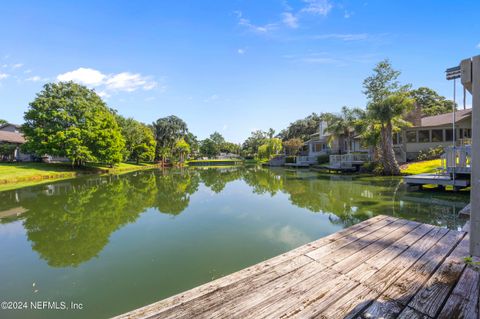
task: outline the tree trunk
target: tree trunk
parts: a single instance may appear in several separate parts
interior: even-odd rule
[[[386,125],[382,125],[381,134],[381,161],[383,168],[383,173],[386,175],[400,175],[400,169],[398,164],[396,160],[393,148],[392,129],[392,124],[390,120]]]

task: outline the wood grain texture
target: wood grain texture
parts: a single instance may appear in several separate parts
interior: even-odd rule
[[[431,317],[436,316],[451,291],[457,282],[461,274],[465,267],[464,257],[468,255],[469,246],[468,233],[454,250],[445,260],[437,271],[433,275],[419,292],[415,296],[409,304],[409,307],[427,315]]]
[[[463,259],[468,252],[468,234],[461,232],[386,216],[378,216],[250,267],[177,295],[122,315],[115,318],[315,318],[399,318],[403,319],[464,318],[478,318],[480,279],[479,272],[465,265]]]

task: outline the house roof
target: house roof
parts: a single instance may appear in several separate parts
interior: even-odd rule
[[[453,112],[448,113],[434,116],[424,117],[421,120],[421,126],[419,127],[424,127],[441,126],[451,124],[453,121]],[[456,122],[458,122],[463,120],[471,116],[472,109],[467,109],[463,110],[460,110],[455,112]]]
[[[6,124],[1,124],[0,127],[0,129],[8,126],[13,126],[18,129],[22,128],[21,127],[21,125],[10,123],[4,123]]]
[[[20,133],[5,131],[1,131],[0,129],[0,142],[6,142],[22,144],[25,143],[25,138],[22,136],[24,135]]]

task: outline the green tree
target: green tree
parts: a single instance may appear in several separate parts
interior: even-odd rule
[[[178,154],[179,160],[183,163],[186,155],[190,154],[191,151],[190,146],[183,138],[179,140],[178,140],[175,145],[174,150],[175,153]]]
[[[253,156],[258,153],[258,148],[263,144],[268,137],[268,134],[260,130],[255,130],[257,131],[252,132],[250,136],[246,139],[242,145],[242,150],[244,154],[249,156]]]
[[[209,157],[213,157],[219,154],[220,153],[220,149],[216,143],[211,139],[210,138],[206,138],[200,142],[200,153],[205,156]]]
[[[421,87],[414,90],[410,91],[410,96],[414,99],[416,104],[420,107],[423,116],[431,116],[443,114],[452,112],[455,107],[456,110],[456,105],[454,108],[454,102],[443,97],[433,90],[429,88],[425,87]]]
[[[343,106],[340,114],[326,114],[322,117],[329,123],[326,129],[326,133],[330,133],[329,139],[329,143],[332,143],[333,139],[345,139],[347,146],[347,153],[350,153],[350,149],[352,134],[354,128],[360,111],[354,108],[350,108],[346,106]]]
[[[155,156],[155,150],[156,142],[152,130],[146,125],[131,118],[124,118],[123,116],[116,114],[116,119],[121,129],[122,135],[125,140],[124,157],[125,160],[130,160],[138,162],[142,161],[153,161]]]
[[[394,123],[398,123],[403,121],[403,115],[410,110],[413,106],[414,101],[406,93],[395,93],[377,102],[370,103],[367,108],[368,115],[373,123],[377,123],[380,127],[380,162],[382,166],[383,175],[400,175],[400,169],[396,160],[393,148],[393,142],[392,135],[394,127]],[[407,125],[406,121],[403,125]]]
[[[225,141],[224,137],[218,132],[213,132],[209,137],[217,146],[220,150],[225,142]]]
[[[398,79],[400,71],[394,70],[389,60],[383,60],[377,64],[373,70],[373,74],[365,79],[363,83],[364,89],[363,93],[367,96],[368,100],[366,120],[371,121],[370,125],[364,125],[364,127],[379,128],[379,142],[380,146],[378,155],[382,169],[383,174],[390,175],[398,175],[400,172],[398,164],[396,160],[393,148],[392,133],[395,126],[403,126],[403,118],[410,110],[413,104],[413,100],[406,95],[411,85],[401,85]],[[374,133],[370,138],[375,137]]]
[[[282,141],[278,138],[270,138],[265,141],[265,144],[261,145],[258,149],[258,157],[262,159],[269,159],[280,153],[282,149]]]
[[[152,127],[153,127],[157,144],[156,157],[162,160],[162,163],[165,162],[166,157],[170,156],[172,153],[176,142],[182,138],[184,138],[188,132],[187,124],[181,119],[173,115],[167,117],[158,119],[156,122],[152,123]]]
[[[303,141],[307,141],[311,135],[318,132],[319,126],[321,119],[321,115],[315,114],[317,113],[312,113],[312,114],[303,119],[298,120],[291,123],[289,125],[286,129],[282,130],[278,135],[278,137],[285,141],[289,139],[298,138]]]
[[[401,73],[400,71],[393,69],[392,65],[388,59],[384,59],[386,60],[381,61],[374,67],[372,75],[368,77],[363,81],[364,93],[369,101],[375,103],[379,102],[386,98],[390,95],[397,92],[404,92],[409,91],[410,85],[401,85],[398,79]]]
[[[9,122],[3,119],[0,119],[0,125],[3,125],[8,123]]]
[[[82,166],[88,161],[94,161],[107,163],[111,165],[118,163],[122,160],[122,153],[125,143],[114,116],[103,101],[94,91],[72,82],[47,83],[31,104],[24,117],[25,121],[22,129],[27,141],[24,147],[31,152],[39,156],[47,154],[55,156],[65,156],[72,160],[72,165]]]
[[[216,132],[214,132],[206,139],[201,142],[200,149],[201,154],[206,156],[211,157],[219,155],[221,151],[229,151],[226,148],[227,143],[224,138],[220,133]]]
[[[193,133],[190,132],[189,131],[185,137],[185,141],[190,145],[191,152],[193,155],[197,155],[199,153],[200,149],[200,144],[197,138]]]

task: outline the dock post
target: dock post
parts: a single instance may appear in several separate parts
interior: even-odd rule
[[[471,165],[472,169],[471,178],[471,186],[470,199],[471,203],[470,226],[470,254],[473,256],[480,257],[480,174],[480,56],[476,56],[471,59],[472,109],[472,161]],[[470,71],[467,66],[467,72]],[[462,61],[462,67],[464,64]]]

